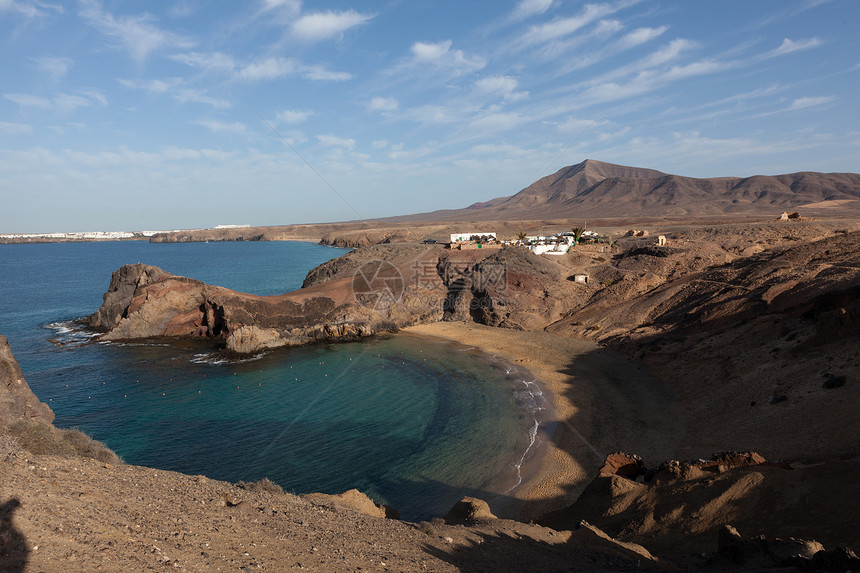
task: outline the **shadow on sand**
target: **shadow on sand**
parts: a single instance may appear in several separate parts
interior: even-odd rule
[[[26,538],[13,524],[13,515],[15,511],[21,504],[17,498],[11,498],[0,506],[0,571],[12,573],[19,573],[25,571],[28,561],[29,551],[27,547]]]

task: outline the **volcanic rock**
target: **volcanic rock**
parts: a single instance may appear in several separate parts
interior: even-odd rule
[[[9,342],[5,336],[0,335],[0,423],[7,426],[17,422],[37,423],[46,425],[50,425],[54,419],[54,414],[50,407],[38,400],[25,380],[20,367],[12,352]]]
[[[445,516],[446,521],[455,523],[493,520],[498,519],[492,512],[486,501],[472,497],[467,496],[458,501]]]

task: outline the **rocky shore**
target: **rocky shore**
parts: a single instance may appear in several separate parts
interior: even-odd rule
[[[405,329],[471,344],[534,372],[553,395],[555,432],[540,473],[522,487],[517,504],[526,523],[497,519],[477,500],[465,500],[448,515],[424,524],[403,523],[356,492],[334,497],[298,497],[279,492],[272,484],[233,484],[123,464],[99,447],[50,426],[52,415],[29,391],[5,339],[0,340],[2,517],[0,567],[11,571],[179,568],[194,570],[270,569],[441,571],[596,571],[679,568],[722,570],[851,570],[860,567],[849,547],[860,547],[856,503],[860,444],[855,405],[860,401],[860,309],[860,231],[841,222],[774,223],[656,227],[669,243],[659,249],[646,237],[623,239],[611,253],[576,252],[560,257],[538,257],[522,249],[450,251],[431,245],[396,243],[361,248],[310,271],[302,289],[276,297],[257,297],[170,275],[154,267],[132,264],[116,271],[103,305],[89,320],[107,340],[160,337],[203,337],[228,351],[242,352]]]

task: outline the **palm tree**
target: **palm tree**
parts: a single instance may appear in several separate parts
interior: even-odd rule
[[[526,234],[524,231],[520,230],[517,234],[517,238],[519,241],[523,241],[525,240],[527,235]]]
[[[574,227],[570,230],[574,235],[575,243],[578,244],[582,235],[585,230],[583,227]]]

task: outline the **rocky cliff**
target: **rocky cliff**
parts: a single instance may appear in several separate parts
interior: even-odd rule
[[[7,426],[20,422],[47,424],[53,423],[54,415],[50,408],[35,396],[24,378],[20,367],[5,336],[0,335],[0,423]]]

